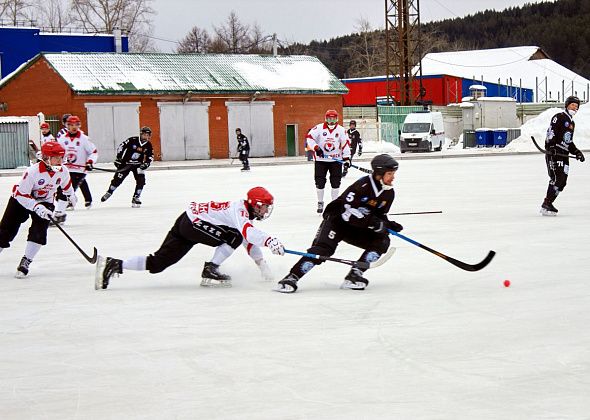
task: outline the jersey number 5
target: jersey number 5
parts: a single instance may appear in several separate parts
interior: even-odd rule
[[[346,201],[351,202],[354,200],[355,193],[351,191],[351,193],[350,191],[346,197]]]

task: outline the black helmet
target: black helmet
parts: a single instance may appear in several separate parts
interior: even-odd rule
[[[68,119],[71,115],[72,114],[67,113],[65,114],[63,114],[62,119],[62,123],[65,125]]]
[[[148,126],[145,126],[141,127],[140,133],[143,133],[152,134],[152,131],[150,127]]]
[[[580,104],[580,99],[576,96],[569,96],[565,101],[565,108],[567,109],[570,104],[574,103],[578,105],[579,108]]]
[[[355,120],[350,120],[349,124],[354,124],[356,127],[356,123],[357,124]]]
[[[399,163],[392,157],[388,154],[381,154],[374,157],[371,162],[371,166],[374,174],[377,175],[382,175],[386,172],[391,171],[395,171],[399,168]]]

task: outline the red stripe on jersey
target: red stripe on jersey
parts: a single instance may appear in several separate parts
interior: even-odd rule
[[[16,196],[20,196],[26,198],[32,199],[32,196],[28,194],[24,194],[20,193],[21,192],[17,189],[16,188],[15,195]]]
[[[306,137],[306,139],[312,139],[313,141],[313,137],[309,134],[307,134]]]
[[[253,244],[249,243],[248,242],[247,248],[247,252],[249,256],[251,250],[253,246]]]
[[[246,230],[250,227],[253,227],[253,225],[249,223],[246,223],[243,227],[242,232],[242,236],[247,240]]]

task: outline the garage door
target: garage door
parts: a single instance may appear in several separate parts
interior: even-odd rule
[[[139,111],[140,103],[86,103],[85,106],[87,111],[88,125],[88,135],[90,139],[96,146],[98,150],[98,162],[112,162],[115,158],[118,145],[129,137],[138,135],[139,131]]]
[[[235,129],[239,127],[244,135],[249,139],[251,151],[249,156],[256,157],[274,156],[274,134],[273,111],[274,101],[236,102],[227,101],[226,104],[228,111],[228,141],[230,156],[235,155],[237,144]]]
[[[198,103],[158,103],[160,114],[160,122],[161,144],[162,159],[167,161],[174,160],[209,159],[210,155],[209,142],[209,124],[208,109],[211,102],[202,102]]]

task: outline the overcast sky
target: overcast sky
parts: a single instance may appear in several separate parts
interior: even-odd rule
[[[367,19],[374,28],[383,28],[385,20],[385,0],[155,0],[153,5],[158,14],[154,17],[154,37],[161,38],[155,40],[157,47],[163,52],[171,52],[176,48],[177,44],[163,40],[177,41],[183,38],[194,25],[213,33],[213,25],[220,26],[232,10],[236,12],[241,22],[245,24],[258,23],[265,34],[276,33],[278,38],[283,41],[308,43],[312,40],[322,40],[356,32],[355,27],[360,16]],[[420,0],[421,21],[424,22],[464,16],[488,9],[502,10],[509,7],[538,2],[533,0]]]

